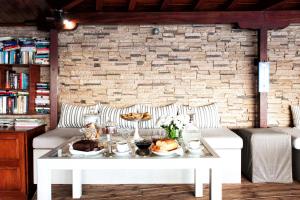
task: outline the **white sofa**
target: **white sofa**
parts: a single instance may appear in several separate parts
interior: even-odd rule
[[[106,172],[88,171],[83,172],[83,183],[88,184],[103,184],[130,183],[134,184],[137,183],[154,184],[158,182],[161,183],[193,183],[193,172],[189,170],[155,170],[146,172],[142,170],[126,171],[122,170],[115,171],[111,170],[104,171]],[[222,159],[222,177],[223,183],[241,183],[241,150],[243,146],[243,142],[241,138],[229,129],[225,128],[211,128],[209,129],[201,129],[202,136],[207,142],[219,155]],[[38,158],[52,149],[74,136],[81,134],[78,128],[57,128],[37,137],[33,139],[34,157],[34,182],[37,183],[37,170],[36,162]],[[52,183],[57,184],[71,184],[71,171],[54,171],[52,177]],[[151,129],[141,129],[141,135],[151,131],[158,131]],[[208,181],[208,177],[202,177],[207,181]]]

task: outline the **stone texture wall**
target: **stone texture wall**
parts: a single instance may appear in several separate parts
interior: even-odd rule
[[[256,84],[257,72],[254,61],[257,56],[257,36],[255,31],[236,29],[230,25],[189,25],[147,26],[79,26],[77,30],[69,32],[63,32],[59,34],[59,102],[80,103],[92,104],[98,101],[120,107],[140,103],[145,103],[155,105],[164,105],[175,102],[193,105],[203,105],[212,102],[218,102],[223,126],[234,127],[250,127],[255,125],[256,105]],[[268,96],[268,125],[287,126],[291,125],[291,119],[290,104],[300,104],[300,47],[300,25],[295,24],[281,30],[269,31],[268,46],[268,54],[271,65],[271,79],[270,92]],[[0,27],[0,36],[31,37],[46,37],[49,33],[37,31],[35,27]],[[43,81],[49,81],[49,68],[42,68],[41,77]],[[155,26],[161,30],[158,35],[152,35],[152,30]]]
[[[7,36],[19,38],[20,37],[49,37],[49,33],[47,32],[38,31],[36,27],[28,26],[22,26],[18,27],[0,27],[0,37],[9,37]],[[49,75],[50,71],[49,67],[41,67],[41,81],[44,82],[48,82],[50,81],[50,77]],[[40,118],[44,120],[45,120],[46,123],[49,124],[49,115],[22,115],[21,118]],[[20,118],[20,116],[15,116],[11,115],[11,116],[4,115],[0,115],[0,118]]]
[[[300,24],[295,24],[281,30],[269,31],[268,46],[268,56],[271,63],[271,77],[270,92],[268,95],[268,121],[270,125],[288,126],[292,124],[290,106],[291,105],[300,103],[299,98],[300,100]]]
[[[220,110],[222,125],[230,127],[250,127],[255,125],[256,105],[256,87],[257,71],[254,62],[257,56],[257,35],[256,31],[236,29],[231,25],[177,25],[157,26],[142,25],[140,26],[79,26],[77,30],[69,32],[60,32],[59,37],[59,102],[92,104],[96,102],[105,103],[119,107],[131,105],[137,103],[143,103],[155,105],[164,105],[177,102],[194,106],[203,105],[213,102],[217,102]],[[152,30],[156,26],[160,31],[159,35],[153,35]]]

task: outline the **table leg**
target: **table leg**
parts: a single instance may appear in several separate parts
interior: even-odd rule
[[[73,198],[80,198],[82,194],[82,180],[81,169],[73,169],[72,174],[72,194]]]
[[[213,200],[221,200],[222,198],[222,188],[221,175],[220,170],[218,166],[217,166],[210,169],[210,199]]]
[[[201,178],[204,178],[202,177],[201,176],[201,170],[200,168],[196,168],[194,171],[194,175],[195,189],[195,197],[203,197],[203,184],[201,180]]]
[[[47,164],[44,163],[43,160],[38,159],[37,164],[38,172],[37,177],[38,175],[37,186],[37,199],[40,200],[51,200],[51,169],[47,168]]]

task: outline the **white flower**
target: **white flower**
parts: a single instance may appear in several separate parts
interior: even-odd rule
[[[189,121],[189,116],[187,115],[178,115],[174,116],[170,115],[164,115],[160,117],[156,124],[156,125],[161,127],[164,126],[176,126],[177,129],[182,130],[184,127]]]

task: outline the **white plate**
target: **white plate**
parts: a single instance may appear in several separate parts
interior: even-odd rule
[[[204,146],[201,145],[200,147],[196,149],[192,149],[188,147],[189,148],[187,148],[190,153],[193,154],[203,154],[203,152]]]
[[[70,143],[69,145],[69,152],[73,155],[81,155],[90,156],[97,155],[103,152],[105,149],[97,150],[99,151],[92,151],[86,152],[84,151],[74,150],[72,145]]]
[[[179,146],[177,149],[170,151],[165,152],[167,151],[162,151],[156,152],[158,151],[152,151],[152,153],[156,154],[154,155],[163,156],[170,156],[175,154],[179,155],[183,155],[184,153],[182,147]]]
[[[113,153],[114,153],[118,156],[125,156],[129,155],[130,151],[129,150],[124,152],[120,152],[115,149],[113,149]]]

